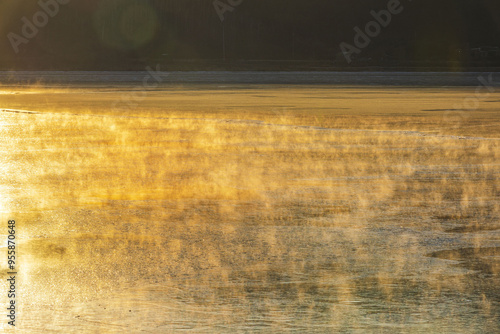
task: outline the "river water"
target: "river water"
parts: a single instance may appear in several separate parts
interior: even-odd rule
[[[246,86],[240,84],[164,87],[148,90],[126,110],[113,108],[125,95],[137,92],[137,87],[63,86],[6,86],[0,98],[4,108],[0,113],[0,192],[0,213],[5,225],[8,219],[16,219],[18,247],[17,288],[17,329],[25,333],[59,332],[64,333],[158,333],[181,332],[204,333],[255,332],[278,333],[492,333],[500,331],[500,269],[499,180],[498,98],[491,96],[467,122],[447,130],[439,111],[473,94],[474,89],[453,88],[411,89],[406,88]],[[2,260],[2,277],[7,278],[6,260]],[[1,291],[8,291],[6,280],[2,278]],[[4,316],[1,327],[11,331]],[[7,305],[6,293],[2,293],[2,302]]]

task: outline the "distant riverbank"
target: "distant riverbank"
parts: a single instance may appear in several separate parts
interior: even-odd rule
[[[478,79],[492,74],[490,86],[500,86],[500,72],[310,72],[301,72],[247,71],[174,71],[170,72],[165,69],[158,67],[157,75],[161,75],[161,84],[292,84],[296,85],[305,84],[351,86],[439,86],[462,86],[467,87],[480,85]],[[0,71],[0,83],[7,85],[26,84],[84,84],[88,83],[97,84],[134,84],[143,81],[144,77],[149,75],[148,71]]]

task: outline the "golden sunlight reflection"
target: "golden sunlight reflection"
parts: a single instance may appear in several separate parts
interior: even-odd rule
[[[44,90],[41,86],[35,95],[2,95],[4,110],[0,113],[2,161],[0,165],[1,212],[18,220],[22,254],[20,268],[20,328],[28,333],[36,330],[110,333],[128,331],[168,332],[178,330],[230,332],[383,331],[469,333],[477,329],[496,333],[500,308],[499,165],[498,113],[478,112],[463,129],[447,130],[442,123],[429,121],[415,109],[420,102],[428,109],[439,109],[464,92],[441,91],[423,101],[427,93],[398,90],[378,92],[376,97],[386,101],[388,116],[374,105],[369,88],[355,92],[359,99],[349,99],[356,89],[294,88],[301,96],[294,99],[278,87],[211,91],[174,89],[168,92],[150,92],[142,109],[118,114],[110,108],[123,93],[122,89],[94,95],[91,88]],[[230,92],[239,105],[229,112],[222,95]],[[401,99],[408,102],[398,115],[392,102]],[[327,114],[335,96],[338,110]],[[46,104],[35,105],[45,93]],[[194,93],[200,103],[190,104]],[[287,96],[286,109],[279,108]],[[482,127],[486,119],[492,127]],[[498,102],[487,105],[498,109]]]
[[[0,215],[4,221],[8,216],[10,212],[11,204],[10,200],[13,189],[11,185],[9,185],[9,176],[13,173],[13,169],[15,169],[15,163],[6,159],[0,159]],[[8,130],[10,130],[11,123],[8,117],[5,117],[5,115],[0,115],[0,151],[2,156],[5,156],[12,147],[12,140],[13,142],[12,133]]]

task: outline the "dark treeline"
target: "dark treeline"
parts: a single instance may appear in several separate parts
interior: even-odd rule
[[[301,1],[285,0],[220,0],[217,4],[218,12],[213,0],[60,0],[61,4],[54,6],[55,0],[5,0],[0,3],[0,26],[2,38],[0,60],[0,69],[73,69],[120,70],[143,69],[146,65],[163,64],[173,69],[248,69],[267,68],[272,69],[359,68],[375,66],[384,67],[439,67],[455,70],[478,66],[491,67],[500,65],[500,3],[495,0],[401,0],[398,14],[392,15],[390,22],[361,46],[355,44],[356,26],[364,31],[367,23],[374,20],[371,12],[386,9],[392,0],[338,1],[316,0]],[[343,42],[357,49],[343,49],[339,46]]]

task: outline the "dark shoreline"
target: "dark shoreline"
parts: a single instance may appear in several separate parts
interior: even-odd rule
[[[421,87],[441,87],[445,86],[462,87],[476,87],[487,83],[491,87],[500,87],[500,72],[322,72],[304,71],[300,72],[254,71],[164,71],[155,72],[141,71],[0,71],[0,83],[4,85],[14,85],[81,84],[112,85],[125,85],[132,84],[142,86],[145,78],[151,77],[153,72],[161,85],[183,84],[246,84],[311,85],[356,86],[398,86]]]

